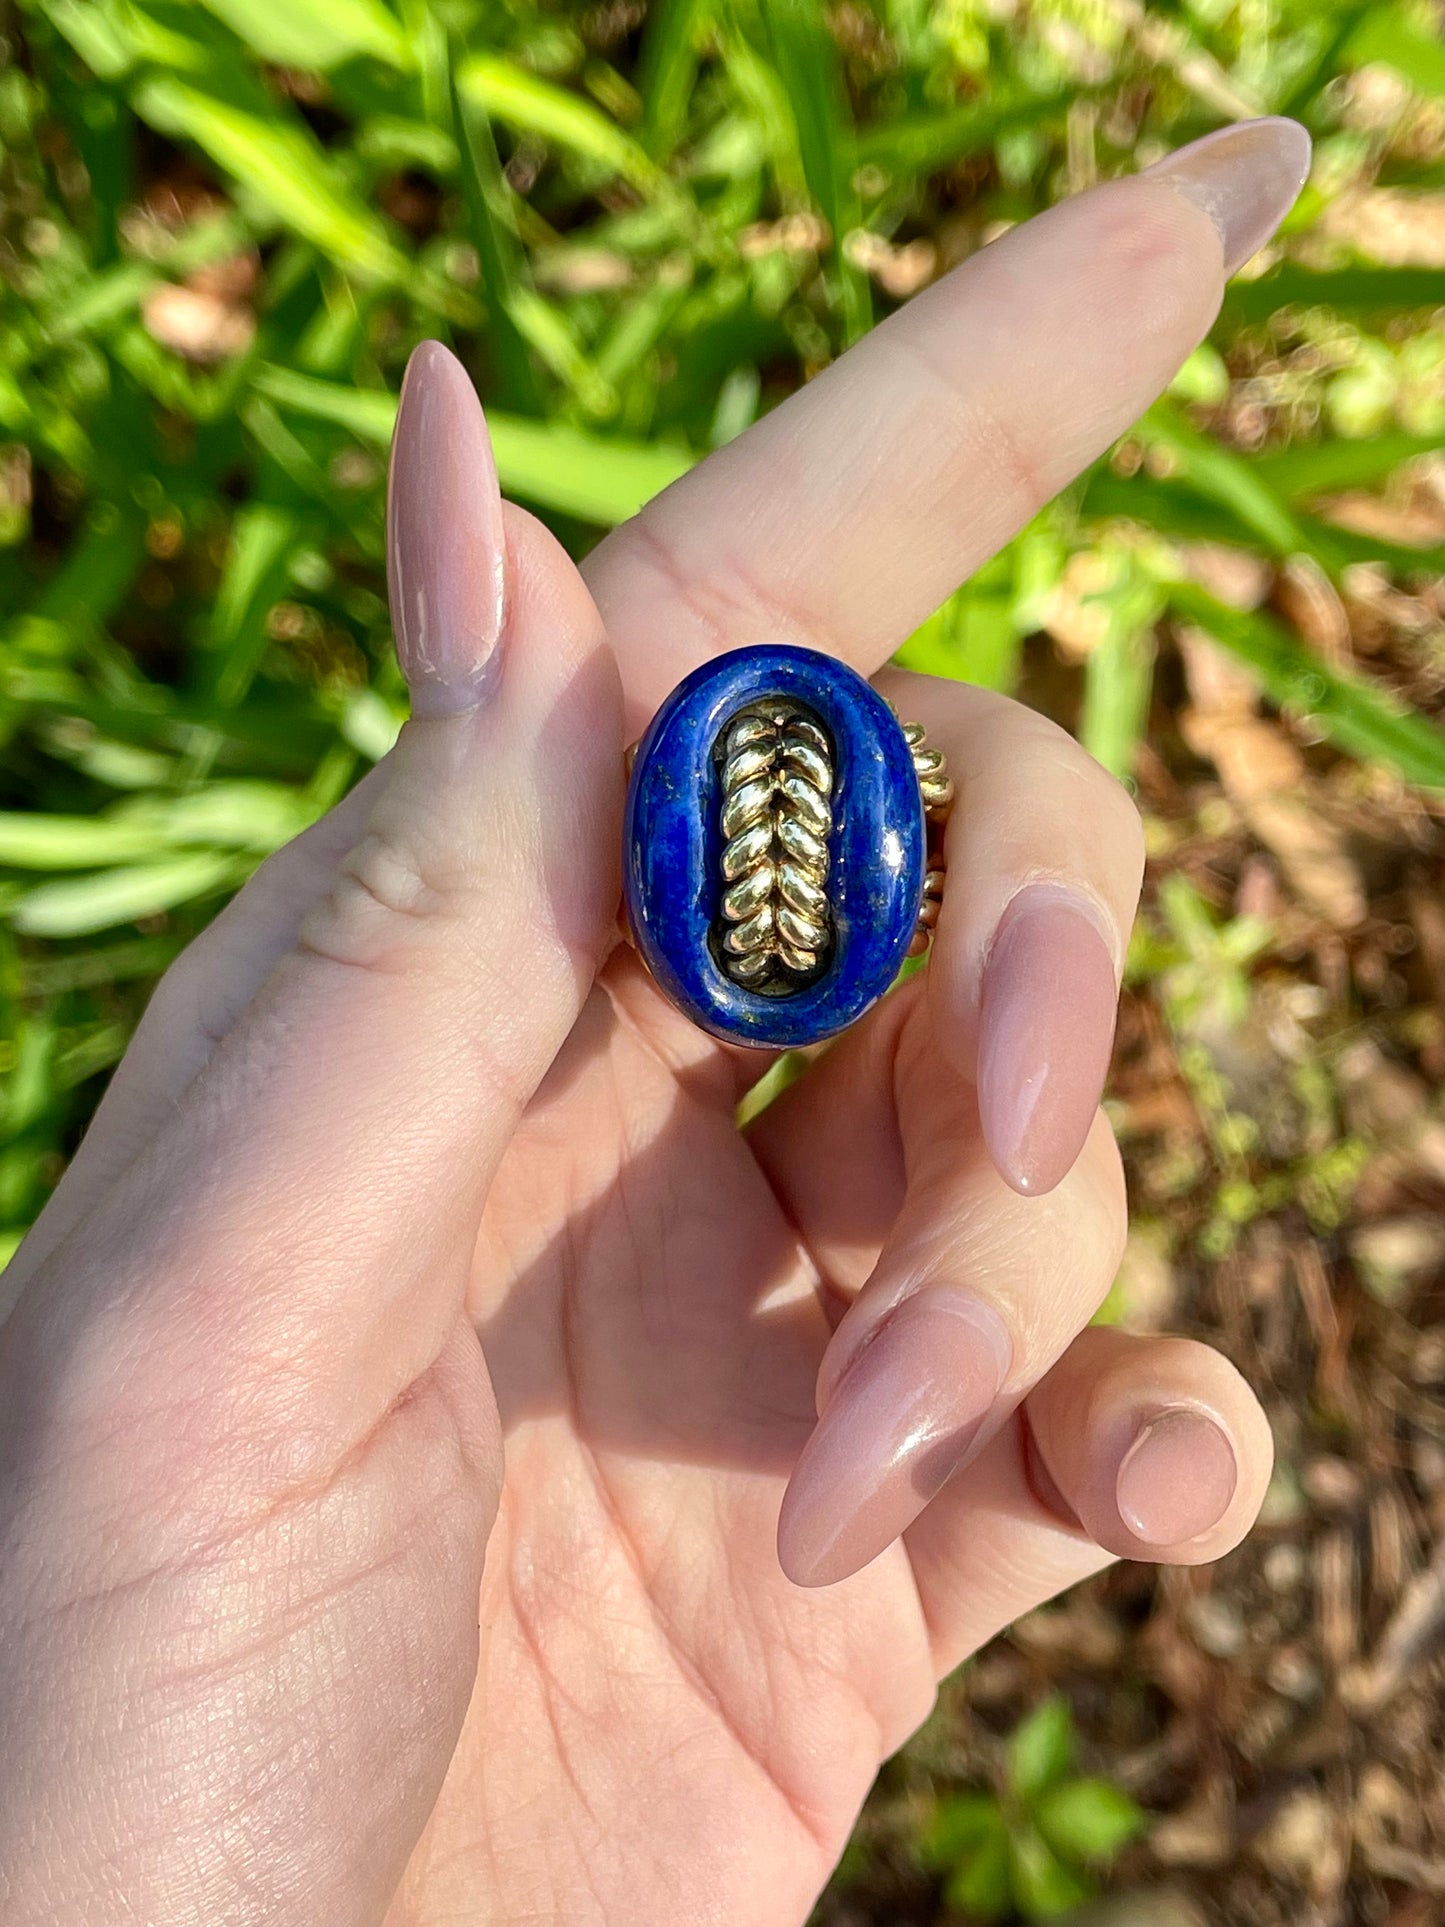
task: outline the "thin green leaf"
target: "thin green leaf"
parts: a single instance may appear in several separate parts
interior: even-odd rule
[[[1124,780],[1132,774],[1138,747],[1144,735],[1151,699],[1156,649],[1153,627],[1147,625],[1135,628],[1112,625],[1086,660],[1084,701],[1078,736],[1084,747],[1112,775]]]
[[[80,870],[134,864],[180,845],[203,845],[268,852],[280,847],[307,826],[315,814],[303,793],[285,786],[249,781],[217,782],[175,797],[146,797],[103,816],[78,817],[29,812],[0,812],[0,865],[29,870]]]
[[[668,184],[648,153],[594,105],[500,55],[484,54],[468,57],[455,72],[455,84],[465,99],[477,103],[488,115],[512,127],[547,140],[613,174],[619,175],[643,192],[657,192]]]
[[[183,903],[227,889],[240,881],[248,868],[231,855],[199,853],[42,885],[18,897],[11,911],[12,926],[23,934],[52,938],[78,936],[157,915]]]
[[[1181,477],[1202,495],[1228,509],[1254,537],[1278,555],[1314,551],[1314,543],[1282,499],[1253,465],[1199,431],[1171,401],[1159,400],[1150,409],[1137,429],[1142,438],[1167,451]]]
[[[527,500],[607,527],[626,520],[692,466],[692,456],[670,447],[609,441],[560,426],[541,426],[523,420],[491,420],[493,446],[504,487]]]
[[[1071,1709],[1063,1695],[1052,1695],[1044,1700],[1016,1729],[1010,1738],[1008,1750],[1009,1785],[1020,1800],[1030,1802],[1065,1776],[1073,1763],[1075,1742]]]
[[[1265,323],[1281,309],[1292,307],[1325,307],[1341,315],[1379,314],[1392,315],[1445,304],[1445,270],[1433,268],[1361,266],[1321,271],[1288,264],[1255,280],[1230,282],[1224,303],[1230,319]]]
[[[1010,1883],[1015,1903],[1026,1917],[1033,1920],[1056,1918],[1081,1905],[1092,1896],[1093,1889],[1087,1881],[1057,1858],[1039,1834],[1030,1829],[1011,1836],[1009,1843]]]
[[[493,414],[487,418],[503,488],[527,500],[606,527],[626,519],[693,465],[691,456],[673,448],[609,440],[566,427]],[[353,389],[268,365],[255,371],[254,387],[283,408],[340,425],[359,438],[382,446],[389,444],[395,417],[396,399],[385,392]]]
[[[59,816],[28,812],[0,812],[0,865],[41,871],[93,869],[104,865],[131,862],[152,856],[165,842],[153,826],[123,823],[109,818]]]
[[[918,1851],[923,1864],[932,1869],[944,1871],[957,1866],[963,1857],[982,1843],[1006,1830],[998,1799],[993,1794],[979,1791],[966,1791],[942,1797],[918,1837]]]
[[[410,44],[395,16],[378,0],[204,0],[204,4],[262,59],[276,64],[325,71],[354,56],[371,56],[403,71],[412,65]]]
[[[1087,1865],[1105,1864],[1141,1832],[1146,1819],[1139,1807],[1121,1788],[1102,1778],[1077,1778],[1048,1790],[1035,1805],[1034,1816],[1041,1833],[1059,1856]]]
[[[384,389],[358,389],[295,371],[275,364],[261,364],[252,375],[253,390],[287,410],[312,419],[326,421],[343,428],[359,440],[389,447],[395,423],[397,398]]]
[[[1250,465],[1260,478],[1281,497],[1294,498],[1358,487],[1384,478],[1409,460],[1439,454],[1441,437],[1391,433],[1360,440],[1337,440],[1316,444],[1304,443],[1263,452],[1250,458]]]
[[[543,364],[566,385],[587,413],[597,416],[611,414],[616,408],[616,391],[594,365],[565,311],[531,289],[515,288],[508,305],[510,319]]]
[[[320,811],[309,792],[283,785],[252,780],[229,780],[209,783],[173,797],[143,799],[119,807],[114,818],[122,824],[151,826],[160,839],[170,846],[185,844],[215,846],[266,853],[276,850],[307,827]]]
[[[99,78],[109,80],[120,79],[134,65],[135,53],[131,41],[116,19],[114,7],[99,0],[42,0],[43,10],[52,23]]]
[[[284,589],[289,559],[298,541],[299,521],[289,510],[264,501],[247,504],[235,516],[228,555],[214,606],[210,641],[219,658],[212,677],[217,699],[228,706],[244,696],[267,643],[266,616]]]
[[[901,174],[928,173],[948,167],[971,154],[989,148],[1001,133],[1063,117],[1068,107],[1090,90],[1071,89],[1043,95],[991,91],[986,101],[940,113],[888,119],[859,133],[855,144],[856,159]]]
[[[89,513],[82,536],[73,543],[62,566],[35,601],[30,617],[64,628],[104,624],[123,599],[145,559],[144,522],[131,506],[101,502]]]
[[[945,1886],[945,1898],[949,1906],[972,1920],[988,1922],[1000,1919],[1010,1911],[1011,1901],[1009,1840],[1002,1826],[997,1833],[982,1841],[965,1856]]]
[[[1378,686],[1329,666],[1267,614],[1230,609],[1194,583],[1178,582],[1167,588],[1170,605],[1177,614],[1194,623],[1256,673],[1265,692],[1280,708],[1308,717],[1330,742],[1357,757],[1385,764],[1405,780],[1430,788],[1445,788],[1445,732],[1422,715],[1408,709]]]
[[[1009,694],[1015,686],[1020,665],[1023,632],[1016,618],[1011,595],[1003,593],[983,593],[968,585],[951,597],[909,637],[896,654],[897,663],[920,674],[944,677]]]
[[[638,68],[638,87],[644,102],[644,144],[651,155],[660,158],[671,153],[680,142],[686,123],[688,101],[697,76],[699,35],[711,12],[710,0],[657,0],[648,8]]]
[[[531,287],[526,262],[517,234],[512,190],[503,172],[486,110],[479,98],[465,94],[457,84],[457,52],[452,48],[448,73],[449,94],[469,232],[477,252],[489,315],[488,339],[503,404],[529,416],[542,413],[542,398],[525,339],[512,312],[517,295]]]
[[[6,1135],[12,1139],[33,1126],[42,1118],[51,1099],[51,1088],[56,1039],[54,1025],[47,1014],[20,1019],[13,1040],[13,1066],[3,1084],[3,1103],[0,1109]]]
[[[394,282],[408,277],[407,259],[392,245],[379,218],[356,196],[299,116],[248,109],[192,83],[157,74],[139,85],[133,97],[137,113],[165,134],[193,141],[225,172],[263,201],[288,228],[365,277]]]
[[[861,219],[854,185],[854,145],[838,46],[825,24],[818,0],[763,0],[776,68],[791,110],[802,169],[812,199],[829,225],[840,286],[846,338],[855,341],[872,325],[871,299],[867,277],[845,259],[843,243]]]

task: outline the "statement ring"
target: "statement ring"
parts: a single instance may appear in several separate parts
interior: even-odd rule
[[[719,1040],[782,1049],[820,1042],[854,1022],[886,992],[905,960],[928,949],[943,890],[942,830],[954,794],[943,754],[927,745],[921,725],[903,724],[867,681],[833,657],[790,645],[747,647],[714,659],[685,678],[661,706],[636,748],[629,781],[624,828],[624,893],[634,943],[663,992],[690,1019]]]

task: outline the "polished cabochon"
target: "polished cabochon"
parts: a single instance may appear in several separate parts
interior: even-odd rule
[[[835,658],[790,644],[746,647],[713,659],[686,677],[660,707],[638,745],[628,789],[624,828],[624,901],[636,946],[665,995],[690,1019],[721,1041],[782,1049],[821,1041],[853,1023],[887,991],[908,953],[923,890],[926,850],[924,811],[910,746],[893,711],[862,677]],[[832,952],[819,978],[786,995],[766,995],[733,981],[720,966],[709,939],[719,916],[723,838],[719,741],[733,716],[750,705],[775,697],[810,710],[832,740],[834,773],[827,887],[833,924]]]

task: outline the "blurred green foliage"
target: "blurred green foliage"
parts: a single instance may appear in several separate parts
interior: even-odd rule
[[[834,357],[917,286],[1008,223],[1239,115],[1286,110],[1317,136],[1317,169],[1277,251],[1232,289],[1216,332],[1134,434],[967,584],[904,647],[909,664],[1006,688],[1059,596],[1073,597],[1090,629],[1077,724],[1093,752],[1126,775],[1148,719],[1159,622],[1196,624],[1252,667],[1272,701],[1310,716],[1321,737],[1418,783],[1445,784],[1445,736],[1377,680],[1319,655],[1272,616],[1226,607],[1181,568],[1180,544],[1223,541],[1272,559],[1304,555],[1332,581],[1359,563],[1436,570],[1442,554],[1363,534],[1326,512],[1330,494],[1373,489],[1439,442],[1445,423],[1445,274],[1331,223],[1362,184],[1418,197],[1445,189],[1445,53],[1427,0],[1038,0],[557,0],[26,0],[8,12],[0,90],[0,723],[7,744],[0,812],[0,969],[4,970],[0,1227],[11,1242],[44,1198],[153,977],[259,859],[327,807],[393,739],[403,700],[387,637],[382,548],[385,450],[401,368],[418,338],[443,335],[464,355],[488,404],[504,486],[544,514],[575,553]]]
[[[1096,1892],[1095,1875],[1143,1830],[1144,1815],[1126,1793],[1108,1780],[1075,1773],[1076,1737],[1068,1701],[1058,1694],[1043,1700],[1010,1735],[1002,1790],[953,1792],[940,1798],[918,1841],[923,1864],[944,1878],[944,1900],[966,1918],[991,1922],[1014,1914],[1036,1921],[1067,1914]]]

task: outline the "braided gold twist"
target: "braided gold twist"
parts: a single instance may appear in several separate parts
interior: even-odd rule
[[[722,777],[722,953],[725,970],[734,981],[749,988],[786,992],[815,975],[832,945],[827,883],[834,775],[831,743],[818,724],[795,708],[771,702],[748,710],[733,719],[725,738]]]
[[[912,722],[903,725],[921,791],[929,833],[929,852],[919,912],[907,955],[918,958],[928,950],[939,918],[945,878],[941,831],[956,795],[943,752],[927,745],[924,725]]]

